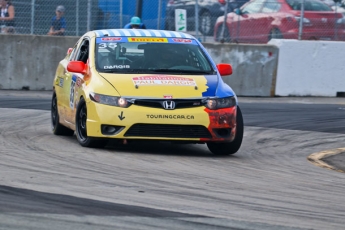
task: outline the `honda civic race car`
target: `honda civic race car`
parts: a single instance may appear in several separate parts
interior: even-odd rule
[[[78,142],[85,147],[104,147],[110,139],[116,139],[124,143],[139,140],[146,140],[169,141],[177,143],[197,143],[206,144],[212,153],[218,155],[227,155],[236,153],[242,144],[243,132],[243,120],[236,96],[231,87],[224,83],[221,76],[226,76],[232,74],[232,68],[230,64],[215,64],[201,43],[191,35],[181,32],[154,30],[108,29],[110,30],[97,30],[88,32],[81,37],[73,48],[68,49],[66,57],[58,64],[53,84],[53,93],[51,107],[51,116],[52,132],[56,135],[65,135],[72,136],[75,132]]]

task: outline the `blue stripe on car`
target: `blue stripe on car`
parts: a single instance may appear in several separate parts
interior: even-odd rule
[[[208,86],[207,90],[204,92],[202,94],[203,97],[211,97],[215,96],[221,98],[228,97],[236,95],[235,94],[231,87],[225,83],[223,82],[222,78],[217,75],[205,75],[205,77],[207,81],[206,86]]]
[[[189,38],[193,39],[194,37],[188,34],[180,32],[174,31],[153,30],[137,30],[135,31],[140,33],[136,33],[131,29],[108,29],[106,30],[97,30],[95,31],[96,35],[96,37],[113,36],[117,36],[118,32],[121,36],[126,36],[125,31],[131,35],[131,36],[151,37],[174,37]],[[145,32],[145,31],[149,33],[150,35],[148,36]]]
[[[110,30],[106,31],[108,32],[109,36],[115,36],[115,35],[114,31]]]
[[[203,97],[215,96],[218,84],[218,79],[217,75],[205,75],[206,81],[207,81],[206,86],[208,86],[207,90],[204,92],[202,94]]]

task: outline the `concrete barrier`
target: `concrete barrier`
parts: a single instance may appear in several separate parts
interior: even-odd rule
[[[278,40],[274,39],[268,43],[279,48],[279,61],[277,71],[277,77],[275,95],[278,96],[319,96],[334,97],[338,95],[343,95],[345,91],[345,42],[319,41]]]
[[[216,63],[230,63],[233,68],[233,74],[229,76],[224,77],[223,80],[232,87],[238,96],[274,96],[275,92],[276,70],[278,62],[278,48],[273,45],[238,44],[211,44],[207,43],[203,44]]]
[[[0,35],[0,48],[1,52],[0,73],[0,89],[12,89],[19,90],[23,89],[34,90],[51,90],[53,80],[58,62],[66,55],[67,48],[75,46],[74,45],[80,37],[60,37],[28,35]],[[272,45],[256,45],[218,44],[207,44],[206,42],[205,47],[210,53],[216,63],[228,63],[232,64],[234,71],[233,75],[224,77],[224,81],[230,85],[239,96],[274,96],[276,67],[277,65],[278,49]]]
[[[51,90],[56,69],[58,62],[64,58],[69,47],[73,47],[79,37],[61,37],[43,36],[21,35],[0,35],[0,60],[0,89],[10,89],[19,90],[23,89],[32,90]]]

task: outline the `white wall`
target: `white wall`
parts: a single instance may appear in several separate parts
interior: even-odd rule
[[[274,39],[269,42],[269,44],[279,47],[277,74],[275,96],[336,96],[336,92],[345,92],[345,42],[317,41],[280,40]]]

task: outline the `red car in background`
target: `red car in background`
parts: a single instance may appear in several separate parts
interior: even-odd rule
[[[302,0],[252,0],[233,12],[227,14],[226,25],[224,28],[224,16],[219,17],[215,25],[214,34],[214,40],[222,42],[257,43],[266,43],[273,38],[298,39],[301,14],[301,8]],[[302,33],[301,39],[306,40],[345,40],[344,20],[342,13],[336,13],[331,7],[319,0],[305,0]]]

